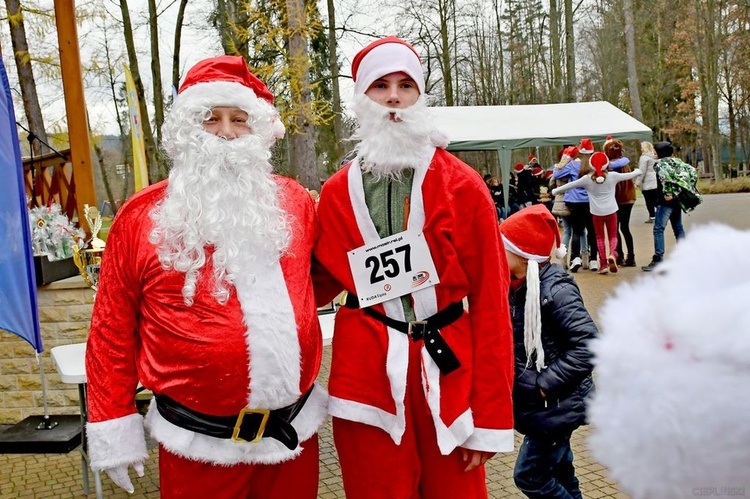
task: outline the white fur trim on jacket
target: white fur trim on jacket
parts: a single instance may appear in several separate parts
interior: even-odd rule
[[[146,419],[146,425],[152,437],[172,453],[190,459],[222,465],[231,465],[239,463],[251,463],[272,464],[292,459],[302,452],[301,445],[291,451],[276,439],[264,438],[259,443],[235,442],[229,439],[220,439],[197,433],[178,427],[165,420],[159,413],[155,398],[151,403]],[[326,418],[328,397],[327,392],[316,384],[304,406],[292,423],[297,432],[300,443],[306,441],[316,433]]]
[[[235,286],[247,326],[247,337],[250,381],[248,407],[253,408],[274,409],[290,405],[300,397],[300,350],[298,330],[293,308],[279,261],[264,266],[250,260],[239,267],[252,270],[235,276]]]
[[[137,413],[119,418],[98,422],[87,422],[86,427],[88,442],[88,452],[91,470],[98,471],[146,461],[148,454],[145,438],[143,417]]]

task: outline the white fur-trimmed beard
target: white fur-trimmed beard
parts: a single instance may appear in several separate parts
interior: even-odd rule
[[[434,152],[434,146],[430,137],[435,131],[430,118],[429,110],[425,96],[421,94],[416,104],[404,109],[394,109],[380,105],[364,94],[360,94],[355,97],[352,108],[357,117],[359,125],[351,138],[359,141],[355,147],[358,157],[362,158],[363,169],[372,173],[376,176],[388,176],[397,179],[406,168],[420,169],[428,167]],[[400,121],[391,120],[392,114]]]
[[[165,199],[151,211],[154,226],[149,238],[157,247],[157,253],[163,268],[185,273],[185,282],[182,291],[185,303],[192,305],[200,272],[206,263],[206,248],[214,246],[212,257],[214,289],[211,293],[219,303],[226,304],[230,295],[229,287],[240,272],[254,274],[256,269],[277,260],[290,243],[290,233],[288,223],[277,199],[277,186],[272,176],[269,160],[271,153],[264,137],[253,134],[230,140],[225,140],[205,132],[200,125],[185,124],[182,128],[183,133],[173,134],[168,152],[173,162]]]

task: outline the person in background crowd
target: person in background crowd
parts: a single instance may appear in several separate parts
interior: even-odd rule
[[[618,182],[615,188],[615,199],[617,203],[617,224],[619,237],[617,243],[617,265],[631,267],[636,265],[635,260],[633,238],[629,226],[632,209],[636,199],[636,193],[634,181],[630,179]],[[603,149],[609,160],[609,170],[621,173],[628,173],[632,171],[629,165],[630,159],[623,156],[623,143],[608,136],[604,144]],[[627,258],[623,254],[623,239],[627,250]]]
[[[597,250],[589,204],[589,194],[582,186],[574,189],[565,191],[564,199],[571,213],[569,219],[573,233],[572,238],[570,260],[570,271],[576,273],[583,264],[580,239],[586,235],[590,254],[589,269],[599,271],[599,264],[597,260]],[[561,162],[555,165],[553,175],[554,179],[564,179],[569,183],[585,176],[591,172],[588,156],[594,152],[593,144],[590,139],[584,138],[577,149],[579,153],[578,157],[572,157],[565,163]]]
[[[511,294],[515,350],[514,417],[516,430],[525,435],[515,465],[514,480],[518,488],[529,498],[582,498],[575,471],[570,441],[571,433],[585,422],[586,401],[593,390],[593,360],[587,344],[599,333],[585,306],[578,287],[572,277],[559,265],[549,262],[553,250],[557,258],[562,258],[565,252],[555,218],[542,206],[537,205],[522,210],[511,216],[500,226],[511,275]]]
[[[665,241],[664,234],[668,221],[671,225],[677,242],[686,236],[682,222],[682,211],[679,198],[681,175],[690,177],[687,182],[693,186],[697,178],[694,168],[678,158],[673,157],[674,149],[671,143],[664,141],[653,145],[658,159],[654,166],[657,178],[657,189],[658,193],[655,222],[653,227],[654,243],[654,254],[650,263],[641,269],[650,273],[663,259],[665,251]]]
[[[516,201],[520,208],[532,205],[536,197],[534,191],[534,182],[532,174],[532,167],[529,165],[525,165],[522,163],[517,163],[513,168],[516,178]]]
[[[653,146],[651,142],[644,141],[640,143],[642,152],[639,159],[638,168],[645,173],[635,180],[636,185],[641,189],[648,212],[649,217],[645,223],[653,223],[655,216],[655,209],[658,196],[658,187],[656,175],[654,168],[656,161],[656,154]]]
[[[640,170],[628,173],[607,172],[609,161],[605,153],[597,152],[590,157],[590,165],[594,170],[591,174],[587,175],[553,190],[553,194],[578,187],[583,187],[588,191],[591,210],[600,260],[599,265],[599,273],[604,274],[611,272],[615,273],[619,270],[616,262],[617,254],[617,205],[615,199],[615,187],[617,183],[633,178],[641,174]],[[609,250],[607,254],[607,245]]]
[[[271,146],[285,133],[271,94],[240,56],[221,56],[200,61],[188,71],[164,125],[164,148],[172,163],[169,178],[137,193],[119,210],[110,231],[86,351],[89,456],[92,469],[105,471],[117,485],[132,493],[129,466],[141,476],[147,455],[143,416],[136,412],[135,397],[138,381],[155,394],[144,423],[159,446],[160,495],[164,498],[317,497],[319,457],[317,431],[326,418],[327,393],[315,383],[322,359],[322,336],[316,312],[311,276],[311,255],[318,228],[314,203],[303,187],[293,180],[271,174]]]
[[[353,108],[359,123],[355,133],[357,157],[324,184],[318,209],[322,227],[314,255],[348,293],[347,305],[337,313],[329,385],[334,441],[339,456],[345,493],[349,499],[411,497],[430,498],[487,498],[484,464],[495,452],[507,452],[513,449],[512,410],[512,333],[508,300],[509,274],[492,201],[479,173],[444,150],[447,141],[435,130],[424,93],[425,83],[419,56],[411,45],[394,36],[372,42],[355,56],[352,69],[355,86]],[[358,260],[360,252],[371,256]]]

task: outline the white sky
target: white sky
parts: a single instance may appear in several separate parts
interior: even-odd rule
[[[214,4],[214,0],[196,0],[188,3],[183,30],[180,66],[182,74],[198,60],[223,53],[217,34],[209,25],[208,16]],[[84,88],[91,127],[98,133],[117,134],[116,113],[107,79],[89,77],[84,80]],[[393,34],[394,30],[382,14],[371,7],[372,3],[365,0],[335,0],[337,23],[345,22],[350,30],[381,34]],[[178,2],[171,0],[160,0],[157,7],[160,12],[159,27],[161,70],[165,99],[170,97],[175,24]],[[34,63],[38,91],[48,133],[66,129],[64,99],[60,80],[48,80]],[[130,0],[129,5],[138,55],[140,73],[148,96],[152,94],[147,0]],[[97,59],[96,54],[103,53],[105,34],[100,21],[79,26],[79,44],[82,63],[86,65]],[[39,17],[35,22],[27,22],[27,35],[32,54],[38,56],[43,53],[57,55],[57,34],[53,22],[38,29]],[[7,21],[0,23],[0,38],[3,50],[3,57],[12,87],[18,121],[25,125],[25,117],[23,111]],[[342,66],[342,73],[348,75],[352,57],[358,50],[372,39],[365,35],[349,32],[339,40],[339,56]],[[112,54],[122,53],[124,63],[127,59],[120,29],[116,27],[107,33]],[[114,17],[120,18],[119,4],[112,0],[89,0],[102,7]],[[340,78],[342,99],[346,101],[351,98],[353,86],[349,78]],[[44,9],[53,12],[53,0],[35,0]],[[327,24],[326,1],[319,2],[323,24]],[[121,62],[116,67],[118,82],[124,81]],[[86,5],[86,0],[77,0],[79,9]],[[363,8],[366,3],[370,8]]]

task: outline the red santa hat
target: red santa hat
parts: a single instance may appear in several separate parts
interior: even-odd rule
[[[547,180],[553,175],[553,171],[551,170],[546,170],[543,177],[546,181]]]
[[[591,139],[587,138],[582,138],[578,147],[580,153],[583,154],[592,154],[594,151],[594,147],[592,142]]]
[[[609,164],[609,160],[606,154],[602,152],[595,152],[591,157],[589,161],[590,165],[594,169],[596,173],[596,177],[595,181],[598,183],[603,183],[605,179],[605,172]]]
[[[579,153],[579,148],[575,146],[567,146],[563,151],[562,155],[566,155],[570,158],[573,159],[577,157]]]
[[[529,164],[534,163],[538,162],[538,161],[537,157],[533,154],[530,154],[528,160],[529,158]]]
[[[562,243],[557,221],[544,204],[537,204],[523,209],[508,217],[500,226],[501,235],[506,251],[527,259],[525,319],[524,324],[524,341],[527,357],[530,361],[532,354],[536,351],[536,360],[535,367],[539,372],[544,366],[544,354],[541,337],[541,317],[539,263],[548,261],[554,247],[556,258],[564,258],[567,250]]]
[[[517,163],[514,167],[514,172],[519,173],[524,170],[525,166],[523,163]]]
[[[275,138],[281,138],[284,134],[284,125],[278,118],[277,112],[273,109],[274,97],[265,84],[249,71],[246,61],[241,56],[223,55],[202,60],[194,65],[188,72],[179,88],[177,100],[210,108],[223,106],[236,107],[248,111],[253,102],[260,100],[271,106],[272,110],[272,125]]]
[[[540,176],[543,174],[544,170],[541,166],[534,166],[532,169],[532,175],[535,176]]]
[[[360,95],[366,92],[372,83],[379,78],[392,73],[403,72],[414,80],[421,94],[424,94],[425,82],[420,57],[412,46],[403,40],[395,36],[390,36],[374,41],[361,50],[355,55],[352,65],[352,77],[355,83],[354,95]]]

